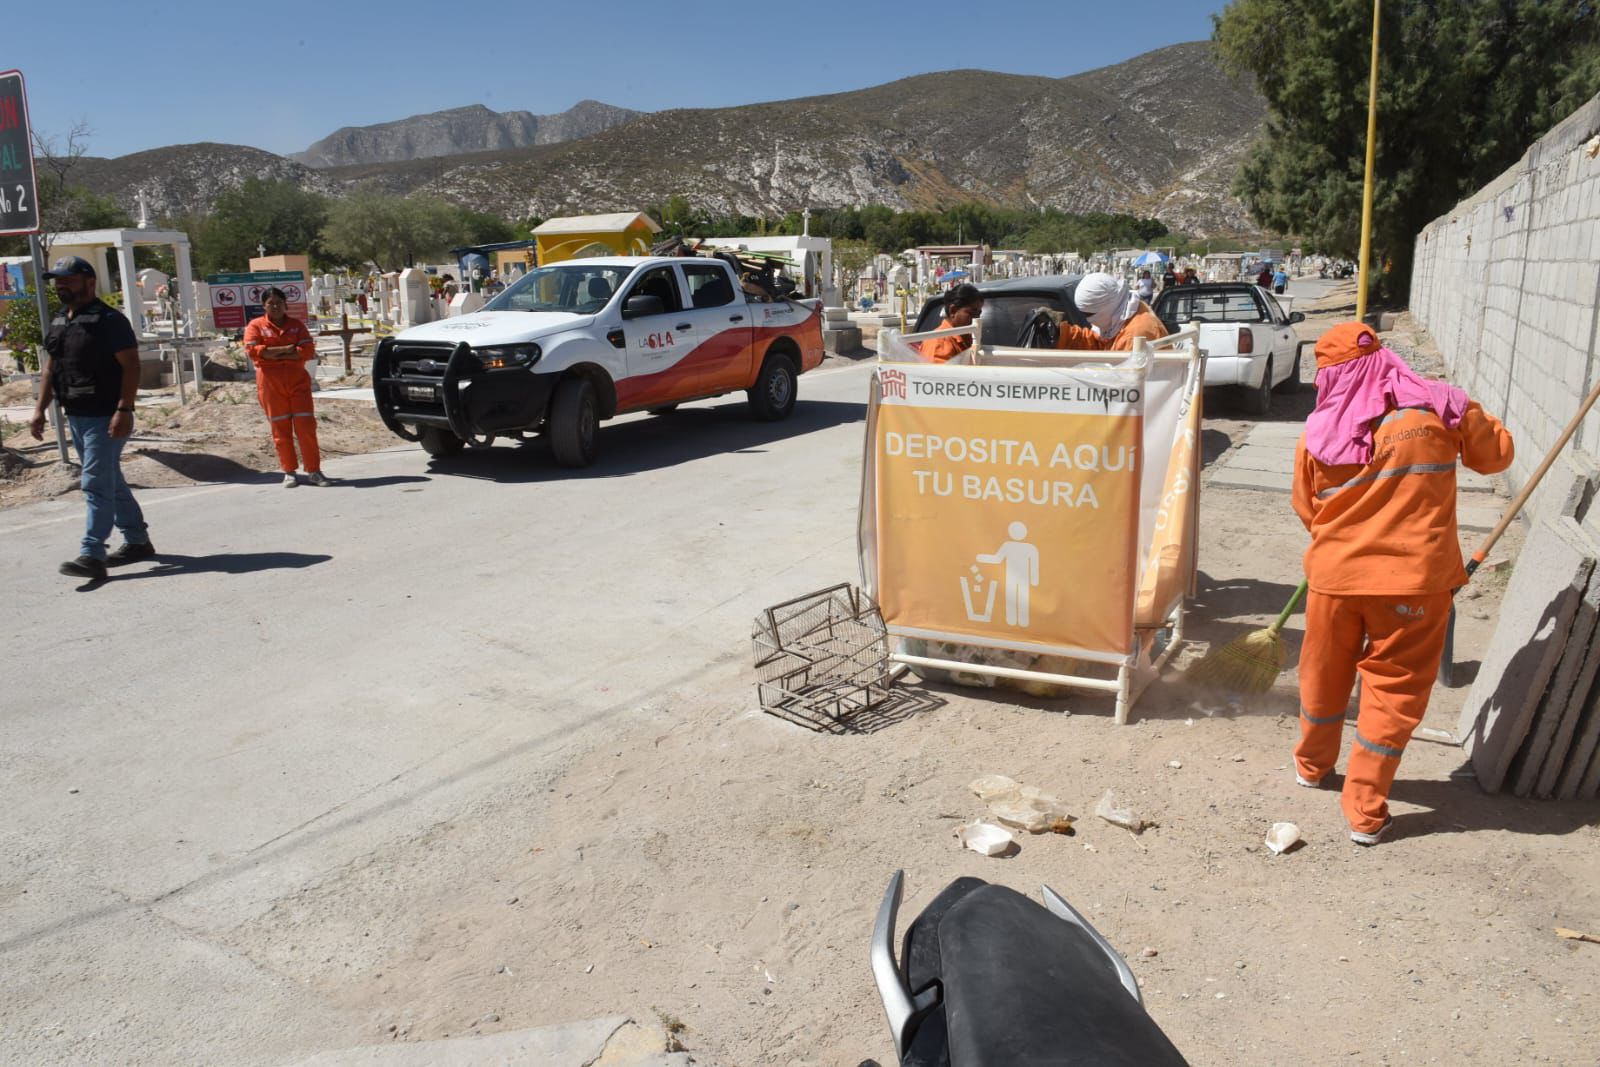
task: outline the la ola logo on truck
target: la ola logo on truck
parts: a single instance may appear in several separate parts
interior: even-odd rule
[[[664,332],[653,332],[640,337],[638,345],[641,349],[658,349],[672,347],[676,344],[671,330]]]

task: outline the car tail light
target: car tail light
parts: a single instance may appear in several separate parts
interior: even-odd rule
[[[1246,326],[1239,329],[1237,348],[1238,354],[1249,354],[1253,352],[1253,334]]]

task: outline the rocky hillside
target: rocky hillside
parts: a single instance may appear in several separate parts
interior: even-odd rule
[[[342,183],[376,185],[395,192],[425,192],[512,217],[626,209],[663,201],[674,192],[711,211],[771,215],[803,205],[828,206],[874,202],[901,208],[932,207],[970,200],[1081,211],[1129,211],[1158,216],[1172,227],[1199,234],[1244,233],[1254,229],[1229,188],[1243,152],[1264,118],[1264,104],[1250,87],[1233,82],[1215,63],[1210,44],[1194,42],[1149,53],[1123,64],[1059,80],[967,70],[924,75],[857,92],[729,108],[662,111],[589,139],[528,150],[333,170],[327,176]]]
[[[495,112],[480,104],[437,112],[371,126],[342,128],[290,158],[315,168],[401,161],[476,152],[513,149],[577,140],[625,124],[642,113],[586,99],[566,111],[550,115],[535,115],[527,111]]]
[[[329,194],[339,192],[339,187],[305,165],[259,149],[237,145],[201,143],[154,149],[112,159],[85,157],[75,165],[71,180],[99,193],[111,195],[134,217],[138,216],[137,193],[144,190],[152,219],[205,212],[220,193],[240,186],[251,176],[271,181],[288,181],[306,189]]]
[[[773,215],[802,207],[878,203],[900,208],[929,208],[976,200],[1003,205],[1131,212],[1159,217],[1173,228],[1202,236],[1253,234],[1254,228],[1229,188],[1245,151],[1264,120],[1265,105],[1250,87],[1232,81],[1217,65],[1209,43],[1169,47],[1126,62],[1060,80],[965,70],[919,76],[860,91],[738,107],[654,112],[582,139],[525,148],[316,169],[253,150],[212,145],[183,146],[98,163],[94,185],[130,206],[143,183],[158,214],[174,203],[195,208],[254,168],[318,189],[381,188],[395,193],[431,195],[509,218],[638,209],[680,194],[711,212]]]

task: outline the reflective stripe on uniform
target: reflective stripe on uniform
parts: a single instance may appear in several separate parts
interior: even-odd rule
[[[1348,488],[1386,478],[1409,474],[1432,474],[1454,471],[1456,463],[1445,463],[1415,464],[1381,471],[1371,475],[1354,479],[1343,484],[1320,491],[1317,495],[1319,500],[1328,497]]]
[[[1301,708],[1300,713],[1303,718],[1308,722],[1315,725],[1323,725],[1343,721],[1345,716],[1341,713],[1324,716],[1313,716],[1306,709]]]
[[[1399,759],[1403,754],[1403,749],[1380,744],[1365,738],[1357,729],[1356,740],[1361,746],[1371,752],[1382,757]]]
[[[293,417],[292,415],[280,415],[278,416],[269,416],[269,421],[275,422],[289,419]]]

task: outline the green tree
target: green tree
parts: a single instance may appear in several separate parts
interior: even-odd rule
[[[74,182],[73,175],[87,149],[92,130],[81,120],[60,138],[33,130],[33,150],[41,225],[41,241],[46,261],[51,258],[51,235],[60,232],[132,226],[133,220],[110,196],[94,192]],[[0,237],[0,255],[28,255],[27,237]]]
[[[35,291],[32,286],[26,286],[24,298],[10,299],[0,305],[5,310],[0,322],[5,328],[6,343],[20,365],[28,371],[37,371],[40,366],[39,349],[42,343]],[[60,309],[52,292],[47,289],[47,302],[52,316]]]
[[[1408,291],[1414,239],[1422,227],[1517,161],[1536,138],[1600,90],[1600,18],[1594,0],[1390,0],[1382,10],[1372,263],[1393,263],[1385,284],[1393,297]],[[1269,106],[1265,130],[1242,169],[1235,187],[1259,224],[1278,232],[1300,234],[1311,248],[1353,258],[1359,251],[1372,9],[1370,0],[1331,0],[1289,6],[1277,0],[1234,0],[1214,21],[1214,39],[1229,70],[1252,77]]]
[[[479,245],[505,242],[521,239],[512,224],[495,215],[458,208],[456,226],[461,244]]]
[[[419,258],[442,258],[451,247],[467,244],[467,227],[462,210],[437,199],[395,196],[363,189],[331,205],[321,238],[327,254],[349,266],[363,267],[369,262],[384,271],[399,270]]]
[[[327,198],[284,181],[268,181],[253,177],[218,197],[197,231],[191,231],[196,266],[201,274],[245,269],[250,258],[258,255],[258,246],[264,246],[267,254],[309,255],[314,266],[322,265],[326,259],[319,239],[330,208]]]
[[[854,290],[859,276],[873,261],[875,252],[864,240],[846,239],[834,239],[832,250],[832,259],[835,269],[840,272],[845,280],[845,292],[842,297],[849,303],[855,296]]]

